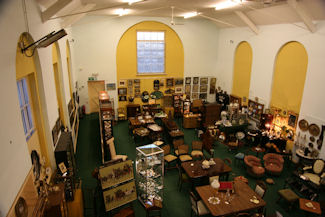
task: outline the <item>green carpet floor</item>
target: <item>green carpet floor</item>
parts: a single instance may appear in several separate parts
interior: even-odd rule
[[[82,181],[82,186],[84,194],[84,199],[85,217],[90,217],[95,216],[95,210],[97,216],[111,216],[105,211],[101,192],[95,191],[98,182],[93,178],[91,174],[95,167],[101,166],[101,159],[100,140],[98,114],[86,115],[81,121],[80,119],[79,133],[77,146],[76,159],[78,171],[78,176]],[[188,193],[190,189],[189,183],[184,183],[182,191],[178,191],[178,171],[174,169],[165,172],[164,183],[164,196],[162,216],[167,217],[171,216],[176,217],[187,217],[191,216],[191,207]],[[286,162],[284,170],[280,177],[270,177],[275,180],[275,185],[269,185],[264,199],[267,203],[266,209],[267,215],[273,214],[277,209],[284,217],[291,216],[304,216],[304,212],[300,211],[297,204],[291,211],[287,211],[287,204],[281,201],[276,203],[278,196],[277,191],[283,188],[285,179],[289,177],[294,168],[291,162]],[[113,128],[113,132],[115,139],[116,152],[119,154],[124,154],[128,155],[129,159],[135,160],[136,153],[135,148],[139,143],[135,144],[134,140],[128,133],[128,121],[119,121]],[[249,179],[249,185],[254,188],[256,180],[248,175],[243,165],[234,165],[234,157],[235,153],[229,151],[227,147],[216,142],[215,147],[215,157],[223,158],[229,158],[233,161],[232,166],[233,171],[230,175],[230,180],[236,176],[243,175]],[[185,133],[185,144],[191,144],[192,140],[198,139],[195,130],[191,129],[183,129],[181,126],[181,121],[179,118],[178,124]],[[139,201],[132,202],[136,217],[140,217],[145,216],[145,212]],[[239,151],[252,154],[247,147],[242,147]],[[266,175],[263,179],[264,180],[270,176]],[[95,198],[95,204],[93,200],[93,194]]]

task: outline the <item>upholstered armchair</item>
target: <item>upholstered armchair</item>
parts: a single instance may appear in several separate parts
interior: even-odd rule
[[[283,169],[284,160],[282,156],[282,155],[277,154],[273,153],[267,153],[269,154],[265,154],[263,158],[264,162],[264,166],[267,172],[272,175],[280,175]]]
[[[262,177],[264,175],[265,171],[265,170],[262,166],[261,161],[262,160],[252,155],[247,155],[246,157],[245,155],[244,162],[245,163],[247,170],[247,172],[251,175],[255,177]]]

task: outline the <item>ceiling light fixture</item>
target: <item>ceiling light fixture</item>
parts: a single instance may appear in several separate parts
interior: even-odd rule
[[[183,15],[183,16],[185,19],[193,17],[198,15],[201,13],[195,12],[190,12]]]
[[[134,3],[140,2],[144,0],[127,0],[128,4],[131,5]]]
[[[121,16],[123,16],[130,13],[130,11],[131,10],[127,9],[119,8],[121,9],[116,9],[114,13],[115,14]]]
[[[221,2],[216,5],[215,6],[215,10],[219,10],[228,8],[236,6],[239,4],[244,2],[244,0],[226,0],[228,1]]]

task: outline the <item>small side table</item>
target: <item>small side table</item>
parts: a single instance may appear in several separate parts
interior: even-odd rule
[[[321,211],[320,204],[318,202],[309,200],[308,199],[300,198],[299,199],[299,206],[301,210],[311,213],[315,213],[316,214],[321,215]],[[312,204],[312,207],[307,207],[309,206],[305,205],[309,203]]]

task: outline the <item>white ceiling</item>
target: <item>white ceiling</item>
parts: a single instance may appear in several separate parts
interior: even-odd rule
[[[254,25],[264,25],[286,23],[304,22],[300,14],[293,7],[288,4],[286,0],[247,0],[235,7],[216,11],[213,7],[218,3],[229,0],[147,0],[130,5],[123,0],[37,0],[41,7],[43,12],[60,2],[68,2],[65,7],[57,7],[57,12],[49,19],[71,19],[72,15],[78,14],[79,18],[86,15],[96,15],[115,16],[114,11],[119,8],[130,9],[131,13],[125,16],[137,16],[160,17],[171,17],[171,6],[175,6],[174,13],[174,17],[182,17],[185,13],[195,11],[201,13],[198,17],[209,19],[215,22],[218,27],[231,27],[248,26],[247,22],[236,15],[235,11],[241,11]],[[325,0],[293,0],[297,2],[298,6],[311,21],[320,20],[325,20]],[[266,2],[272,2],[267,5]],[[195,17],[189,19],[197,19]]]

